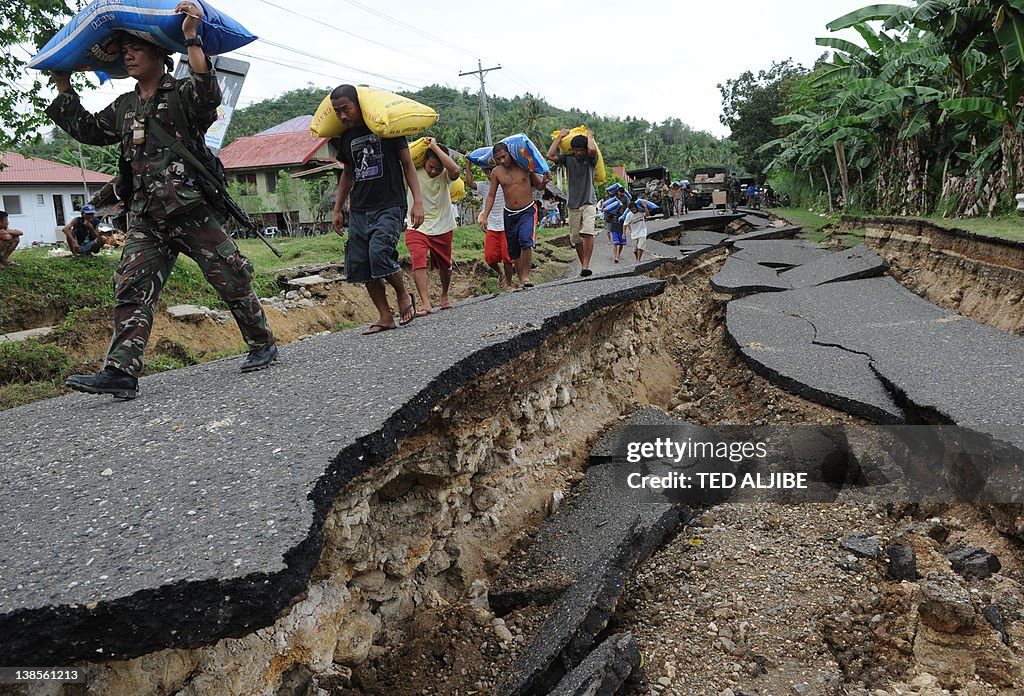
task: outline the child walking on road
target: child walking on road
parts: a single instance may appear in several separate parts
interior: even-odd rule
[[[612,227],[610,232],[614,263],[620,263],[622,252],[627,243],[626,232],[624,228],[624,223],[618,221],[623,215],[619,213],[614,213],[615,223]],[[628,217],[628,210],[626,214]]]
[[[485,232],[484,253],[484,261],[498,276],[499,287],[504,290],[513,288],[514,268],[513,262],[508,253],[508,249],[504,231],[504,195],[499,185],[496,190],[494,207],[486,220],[486,224],[482,226]],[[491,188],[490,182],[476,182],[473,177],[471,163],[467,160],[465,171],[466,183],[467,188],[475,191],[486,200]],[[484,169],[489,178],[491,169]]]
[[[640,262],[646,246],[648,231],[646,225],[646,211],[635,202],[630,202],[629,211],[624,221],[624,234],[628,234],[630,239],[634,240],[634,253],[636,261]]]

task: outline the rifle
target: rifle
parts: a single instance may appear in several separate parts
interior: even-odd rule
[[[196,156],[186,145],[166,131],[156,119],[151,119],[147,124],[161,142],[173,152],[191,165],[201,177],[200,181],[208,202],[214,207],[233,218],[245,228],[255,233],[278,258],[283,258],[282,254],[267,238],[253,219],[229,195],[222,177],[215,176]],[[212,159],[219,164],[219,159]]]
[[[282,254],[269,240],[262,232],[254,219],[235,202],[225,190],[221,194],[222,204],[226,213],[237,221],[244,229],[248,229],[256,234],[278,258],[282,258]]]

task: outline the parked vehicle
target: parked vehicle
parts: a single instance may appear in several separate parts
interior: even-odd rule
[[[264,236],[271,238],[276,237],[279,232],[278,228],[275,226],[271,226],[265,228],[263,232]]]
[[[696,168],[689,180],[690,184],[689,188],[691,194],[688,198],[687,202],[689,209],[702,209],[712,205],[712,194],[716,191],[726,191],[728,169],[724,167],[711,166],[711,167]]]
[[[658,205],[663,217],[670,217],[672,213],[672,203],[671,192],[667,197],[662,194],[663,184],[671,184],[671,176],[669,170],[661,165],[647,168],[627,171],[628,191],[633,198],[644,198]]]

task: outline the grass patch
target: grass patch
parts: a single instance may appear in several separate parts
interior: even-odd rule
[[[115,249],[97,256],[74,259],[67,257],[51,258],[41,248],[16,251],[16,258],[20,265],[0,271],[0,295],[6,299],[0,306],[0,334],[50,323],[58,323],[76,312],[92,309],[107,310],[113,306],[113,276],[120,258],[120,250]],[[278,287],[274,271],[302,264],[337,262],[343,260],[343,241],[333,234],[316,237],[276,240],[284,258],[278,259],[259,239],[237,240],[240,250],[254,262],[253,290],[261,297],[277,294]],[[193,260],[182,255],[175,265],[161,294],[161,302],[166,305],[191,304],[226,309]]]
[[[189,364],[178,359],[168,355],[159,353],[154,354],[146,356],[145,367],[147,373],[155,373],[182,368]]]
[[[0,384],[19,382],[30,382],[63,379],[65,371],[71,367],[71,361],[57,345],[46,344],[31,339],[23,341],[0,343]]]
[[[937,216],[931,216],[924,219],[946,228],[960,228],[976,234],[1006,239],[1016,241],[1024,241],[1024,218],[1016,215],[1006,215],[993,218],[944,218]]]
[[[822,227],[830,223],[838,222],[838,218],[832,218],[801,208],[775,208],[770,211],[794,224],[804,228],[801,236],[810,234],[818,231]],[[813,238],[811,236],[807,236],[808,240]]]
[[[0,411],[24,405],[44,399],[56,397],[69,391],[62,383],[54,380],[28,382],[0,386]]]
[[[836,235],[844,248],[850,248],[865,242],[866,236],[866,229],[854,229],[852,230],[846,230]]]
[[[107,255],[75,259],[69,258],[48,258],[44,249],[28,249],[16,252],[14,257],[20,265],[3,269],[0,273],[0,295],[4,300],[0,305],[0,334],[60,321],[70,311],[89,306],[113,306],[112,276],[117,262],[117,256]]]
[[[939,215],[923,217],[902,217],[907,220],[924,220],[946,228],[959,228],[983,236],[988,236],[1016,241],[1024,241],[1024,217],[1010,214],[991,218],[984,217],[974,218],[945,218]],[[776,209],[777,214],[805,227],[805,231],[819,221],[818,227],[829,222],[838,222],[838,217],[834,220],[800,209]],[[879,215],[859,211],[849,214],[865,217],[874,217]],[[900,218],[902,216],[883,216]]]
[[[76,259],[47,257],[44,249],[29,249],[17,252],[16,257],[21,265],[0,271],[0,295],[6,299],[0,306],[0,334],[50,323],[57,323],[74,312],[87,309],[106,310],[113,306],[113,277],[121,252],[115,249],[97,256]],[[280,291],[274,274],[281,269],[310,264],[339,263],[344,260],[344,240],[333,233],[313,237],[279,238],[273,242],[284,255],[279,259],[258,239],[237,239],[238,247],[254,264],[253,289],[259,297],[273,296]],[[178,259],[161,294],[163,305],[189,304],[226,309],[193,260],[182,255]],[[463,262],[483,258],[484,232],[477,224],[456,228],[453,237],[453,251],[456,261]],[[538,241],[564,235],[567,227],[538,230]],[[399,246],[399,256],[409,256],[403,239]]]
[[[236,240],[241,251],[253,262],[258,274],[265,273],[272,275],[275,271],[300,265],[342,262],[344,254],[344,239],[332,232],[327,234],[309,237],[287,238],[277,238],[271,241],[282,253],[282,258],[276,257],[260,239],[246,239]]]

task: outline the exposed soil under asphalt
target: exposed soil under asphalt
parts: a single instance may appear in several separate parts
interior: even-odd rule
[[[987,509],[971,505],[897,508],[869,501],[841,504],[768,505],[725,504],[701,511],[634,573],[606,632],[633,631],[645,660],[642,668],[623,689],[624,693],[725,696],[801,694],[887,696],[901,694],[1024,694],[1024,544],[999,533]],[[715,297],[707,282],[725,258],[724,253],[689,272],[662,271],[670,285],[656,301],[672,308],[662,329],[672,337],[672,368],[645,380],[670,382],[669,410],[674,416],[699,424],[865,423],[855,417],[786,392],[751,371],[728,343],[724,326],[725,298]],[[455,593],[418,607],[404,639],[377,646],[334,694],[396,695],[494,693],[547,617],[548,607],[529,606],[498,618]],[[934,584],[949,583],[981,606],[993,607],[1004,622],[1008,647],[985,620],[951,633],[935,630],[922,610],[923,581],[931,573]],[[888,580],[883,560],[857,557],[841,544],[854,535],[910,546],[917,552],[919,582]],[[956,545],[979,546],[999,557],[1002,571],[986,580],[965,579],[952,572],[943,552]],[[529,529],[513,545],[518,549],[531,542]],[[896,262],[917,263],[928,260],[904,255]],[[578,460],[576,480],[581,480],[587,462]],[[978,269],[960,277],[973,283]]]

